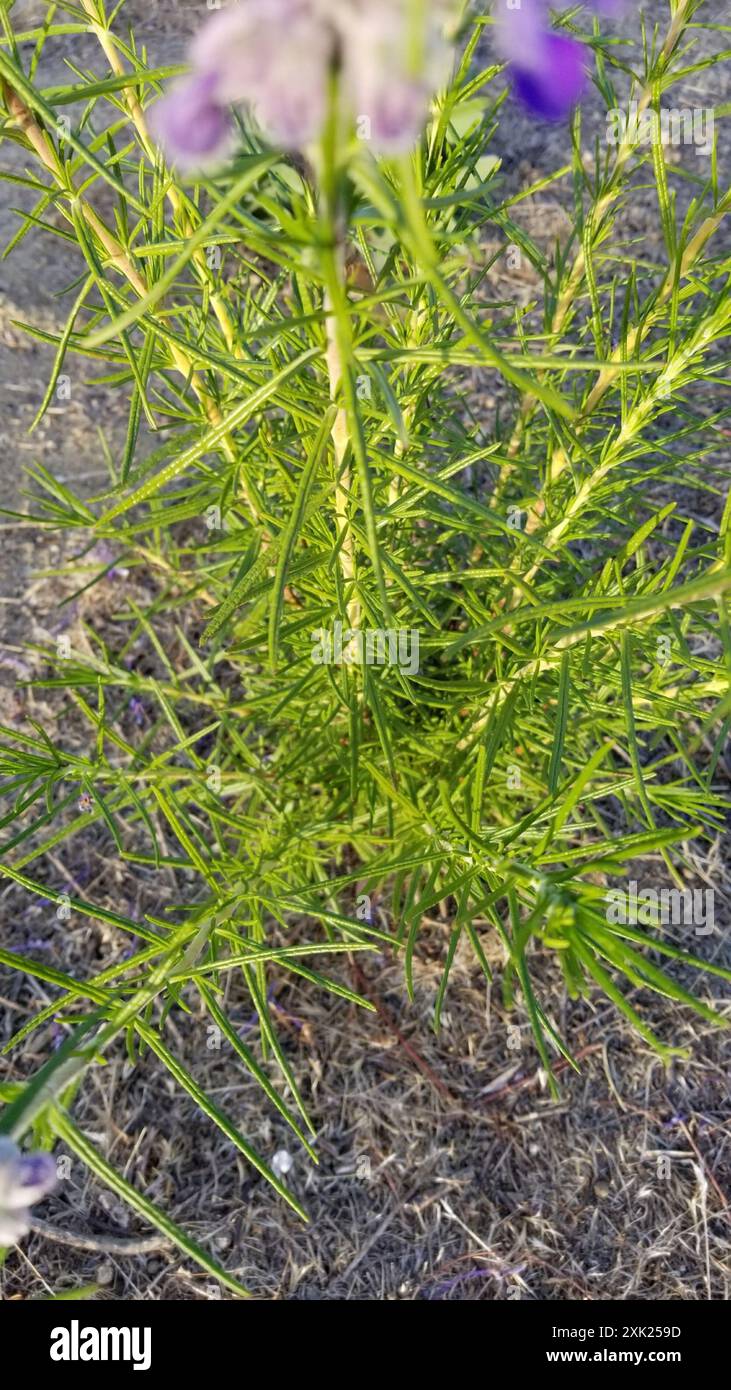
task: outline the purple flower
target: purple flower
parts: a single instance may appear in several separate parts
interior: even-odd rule
[[[24,1154],[12,1140],[3,1136],[0,1140],[0,1245],[14,1244],[30,1230],[31,1217],[30,1207],[49,1193],[56,1184],[56,1166],[52,1156],[44,1152],[33,1152]]]
[[[413,0],[241,0],[205,23],[191,47],[192,73],[153,108],[151,128],[168,156],[185,169],[202,168],[221,160],[230,134],[229,106],[248,108],[274,143],[289,149],[303,149],[321,134],[327,117],[330,76],[338,71],[343,114],[378,151],[390,153],[409,149],[421,133],[431,96],[447,72],[450,49],[442,36],[443,22],[452,0],[433,0],[424,7],[424,22],[415,29]]]
[[[422,29],[413,30],[414,7],[410,0],[373,0],[353,5],[342,7],[345,94],[361,135],[378,153],[395,154],[407,152],[416,142],[426,121],[432,95],[447,79],[451,62],[451,50],[443,35],[443,22],[449,10],[444,4],[424,4],[426,24]]]
[[[566,34],[551,30],[548,0],[497,0],[495,15],[497,22],[497,47],[509,65],[517,96],[532,113],[546,120],[557,121],[566,117],[582,97],[588,83],[587,52],[584,44]],[[593,0],[594,8],[607,15],[618,14],[622,0]]]
[[[149,123],[152,134],[183,172],[195,172],[221,163],[229,152],[232,144],[233,126],[228,108],[216,99],[216,79],[213,73],[191,75],[173,86],[164,99],[156,103],[150,114]]]
[[[325,116],[328,68],[332,51],[331,33],[319,18],[315,0],[245,0],[208,19],[191,47],[192,74],[174,87],[152,110],[151,129],[169,159],[185,171],[203,170],[221,162],[231,148],[232,124],[230,106],[248,106],[274,141],[288,148],[304,145],[321,129]]]
[[[300,148],[320,133],[326,114],[328,70],[335,52],[335,34],[321,0],[245,0],[208,21],[195,39],[191,56],[196,70],[214,73],[218,98],[227,103],[248,105],[273,140],[287,148]]]
[[[541,62],[535,66],[521,66],[513,63],[513,74],[516,93],[531,112],[547,120],[554,121],[562,120],[582,98],[587,84],[584,46],[569,37],[552,33],[544,36]]]

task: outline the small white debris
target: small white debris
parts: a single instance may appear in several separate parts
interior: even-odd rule
[[[293,1159],[287,1150],[281,1149],[275,1154],[272,1160],[272,1168],[277,1177],[282,1178],[290,1172],[293,1166]]]

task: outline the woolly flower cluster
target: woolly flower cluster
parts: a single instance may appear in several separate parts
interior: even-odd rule
[[[22,1153],[16,1144],[8,1138],[0,1138],[0,1246],[6,1246],[16,1242],[30,1230],[30,1206],[50,1193],[56,1183],[56,1168],[52,1156],[44,1152]]]
[[[250,109],[271,141],[287,149],[304,149],[321,133],[326,122],[331,73],[337,72],[342,101],[363,136],[379,154],[407,152],[419,136],[433,95],[448,74],[452,54],[443,30],[452,7],[448,0],[300,0],[240,0],[209,19],[192,43],[190,73],[152,108],[152,129],[168,157],[184,170],[200,170],[221,162],[233,144],[232,106]]]

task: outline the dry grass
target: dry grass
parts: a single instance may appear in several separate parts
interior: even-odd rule
[[[89,1082],[75,1111],[82,1125],[126,1173],[216,1252],[260,1297],[282,1299],[725,1299],[729,1294],[727,1192],[731,1178],[723,1035],[648,1002],[661,1035],[676,1031],[694,1048],[692,1060],[668,1073],[619,1023],[611,1009],[584,1004],[567,1009],[566,1025],[583,1062],[581,1077],[563,1076],[563,1099],[549,1100],[529,1041],[518,1056],[506,1046],[506,1017],[486,995],[467,960],[457,965],[446,1030],[439,1040],[430,1031],[429,1019],[444,932],[436,928],[431,941],[435,959],[421,963],[415,1007],[405,1004],[399,968],[385,961],[370,966],[366,993],[380,1005],[376,1017],[343,1002],[287,987],[276,998],[287,1053],[318,1127],[319,1168],[295,1152],[290,1181],[311,1215],[304,1228],[190,1104],[178,1097],[153,1057],[132,1066],[119,1055]],[[218,1291],[165,1247],[143,1254],[68,1247],[43,1233],[9,1254],[2,1279],[4,1299],[100,1282],[99,1296],[124,1300],[218,1298]],[[268,1157],[290,1143],[282,1125],[265,1116],[258,1088],[225,1052],[207,1051],[205,1019],[175,1013],[167,1026],[177,1053]],[[71,1162],[69,1177],[43,1208],[43,1221],[91,1239],[137,1240],[127,1211]],[[94,926],[72,929],[74,953],[92,960],[101,947]],[[40,1062],[53,1042],[47,1034],[12,1074]],[[11,1018],[24,1021],[30,992],[24,984],[12,1001]],[[559,982],[554,982],[556,1013],[563,1011]],[[247,1023],[242,999],[237,1019]]]

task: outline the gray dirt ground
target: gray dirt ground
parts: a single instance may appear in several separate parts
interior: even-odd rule
[[[435,1039],[429,1020],[443,955],[446,925],[438,919],[426,924],[413,1007],[406,1000],[399,965],[372,959],[357,985],[378,1007],[370,1016],[335,998],[288,987],[276,997],[287,1051],[318,1129],[319,1168],[295,1153],[290,1182],[311,1213],[310,1226],[303,1227],[213,1128],[171,1090],[168,1078],[149,1056],[133,1067],[120,1055],[95,1073],[75,1108],[78,1122],[137,1185],[160,1203],[260,1296],[284,1299],[723,1299],[729,1296],[729,1192],[731,1188],[727,1046],[724,1035],[657,999],[644,1001],[649,1021],[662,1037],[690,1045],[692,1058],[667,1072],[606,1004],[569,1004],[551,964],[537,966],[548,1008],[582,1060],[581,1076],[562,1075],[562,1100],[550,1100],[526,1028],[511,1034],[497,988],[491,999],[467,955],[457,958],[445,1031]],[[106,476],[98,430],[118,447],[125,419],[111,392],[73,380],[71,403],[27,437],[48,376],[51,356],[12,325],[15,318],[56,329],[62,320],[56,296],[78,271],[75,254],[40,234],[29,237],[0,268],[0,506],[21,508],[22,466],[36,460],[91,492]],[[46,1227],[10,1253],[0,1276],[1,1295],[8,1300],[94,1284],[98,1299],[206,1299],[220,1296],[209,1280],[153,1237],[124,1207],[71,1161],[68,1178],[40,1212]],[[4,522],[0,551],[0,702],[3,719],[30,713],[52,728],[57,714],[51,700],[14,689],[20,643],[55,631],[64,583],[41,573],[63,561],[62,547],[25,523]],[[71,974],[114,959],[122,945],[96,922],[68,923],[62,943],[52,908],[11,888],[0,888],[2,936],[12,948],[43,951]],[[169,1024],[180,1056],[268,1158],[288,1142],[279,1120],[265,1115],[258,1089],[225,1053],[208,1050],[203,1017],[181,1030],[174,1014]],[[57,887],[82,877],[86,893],[105,905],[160,911],[160,883],[109,871],[107,843],[90,835],[75,864],[62,854],[47,869]],[[538,127],[514,111],[497,142],[511,188],[566,161],[567,131]],[[204,7],[141,4],[126,7],[154,60],[175,60]],[[49,999],[43,985],[2,974],[3,1040]],[[552,187],[526,216],[547,241],[564,229],[565,185]],[[710,105],[729,100],[729,64],[689,81],[686,101]],[[650,194],[632,207],[633,229],[657,250],[657,213]],[[53,1038],[47,1029],[4,1074],[24,1077],[45,1058]],[[720,902],[715,935],[702,946],[715,959],[729,958]],[[65,52],[104,73],[93,45],[70,39]],[[727,854],[720,845],[704,869],[722,891]],[[55,44],[46,70],[48,83],[64,80],[63,49]],[[5,244],[17,225],[7,201],[0,211],[0,244]],[[704,12],[719,23],[727,17],[725,0],[709,0]],[[114,603],[112,580],[94,590],[94,604]],[[662,17],[667,7],[656,2],[644,11]],[[2,163],[23,161],[3,146]],[[722,46],[717,37],[704,36],[703,47]],[[587,132],[598,119],[587,104]]]

